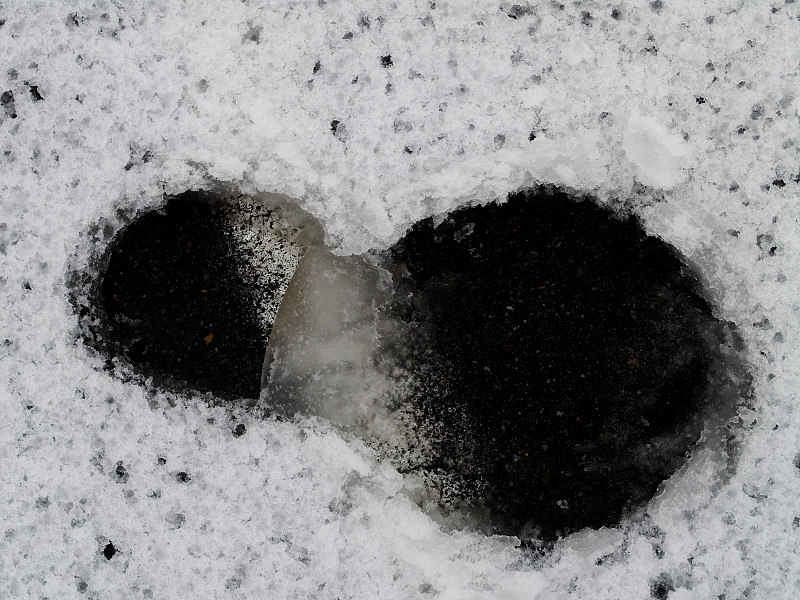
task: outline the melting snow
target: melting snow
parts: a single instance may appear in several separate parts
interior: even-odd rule
[[[649,2],[449,3],[199,1],[189,8],[166,2],[78,2],[10,0],[0,7],[0,262],[0,596],[12,598],[140,598],[229,597],[322,598],[796,598],[800,587],[800,413],[798,181],[798,117],[799,5],[792,2]],[[536,182],[567,186],[640,214],[650,231],[675,245],[697,266],[720,317],[735,322],[744,338],[755,381],[755,396],[740,412],[741,431],[727,441],[738,456],[738,471],[719,490],[703,456],[695,456],[640,516],[615,528],[563,540],[546,560],[537,561],[512,538],[442,530],[402,493],[403,478],[361,444],[317,420],[283,422],[126,382],[105,369],[101,358],[77,342],[76,318],[68,301],[67,273],[87,269],[89,258],[134,212],[159,206],[164,194],[214,186],[219,180],[248,193],[273,192],[291,196],[323,223],[327,243],[342,255],[390,245],[412,222],[468,204],[485,202]],[[110,560],[102,554],[109,541],[117,551]],[[231,433],[246,422],[245,435]]]

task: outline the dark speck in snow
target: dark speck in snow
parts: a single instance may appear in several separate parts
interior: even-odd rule
[[[0,94],[0,105],[4,110],[6,116],[13,119],[17,117],[14,99],[14,95],[12,91],[8,90]]]
[[[116,480],[120,483],[126,483],[129,478],[129,474],[123,465],[122,461],[119,461],[116,466],[115,471]]]
[[[242,37],[242,43],[253,42],[259,45],[260,41],[260,37],[263,30],[263,26],[259,25],[252,26],[254,25],[249,24],[249,28]]]
[[[515,20],[520,18],[524,16],[533,14],[533,8],[528,5],[515,4],[505,11],[508,17]]]
[[[113,543],[109,541],[103,550],[103,555],[107,560],[111,560],[116,553],[117,553],[117,549],[114,547]]]

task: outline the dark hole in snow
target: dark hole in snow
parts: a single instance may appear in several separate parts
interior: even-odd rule
[[[185,387],[203,392],[209,391],[224,397],[258,397],[260,368],[267,337],[256,310],[255,292],[240,272],[228,220],[213,195],[200,192],[188,192],[169,199],[162,209],[144,213],[122,229],[111,243],[105,257],[106,265],[94,300],[103,331],[94,342],[112,356],[124,358],[144,375],[154,377],[156,386]]]
[[[387,68],[393,65],[393,61],[391,55],[385,55],[380,58],[381,65],[386,68]]]
[[[117,551],[112,542],[109,541],[103,550],[103,555],[107,560],[111,560]]]
[[[115,217],[104,217],[86,230],[89,264],[67,272],[69,300],[78,316],[83,343],[104,355],[106,368],[125,380],[173,391],[208,394],[207,400],[246,400],[248,405],[258,396],[262,361],[277,307],[306,246],[321,243],[323,234],[316,220],[284,197],[273,193],[248,196],[220,188],[215,191],[191,191],[165,198],[162,206],[133,216],[118,209]]]
[[[715,320],[695,278],[670,245],[646,235],[635,217],[618,218],[591,201],[571,198],[555,189],[512,195],[506,203],[463,209],[451,214],[437,227],[430,218],[417,224],[389,252],[397,290],[394,312],[414,327],[415,337],[408,351],[416,370],[425,374],[413,400],[420,435],[432,441],[426,464],[407,465],[437,486],[445,509],[475,515],[500,533],[554,537],[577,529],[610,525],[646,501],[683,462],[710,418],[725,421],[732,415],[744,387],[729,378],[728,362],[735,362],[740,342],[730,324]]]
[[[616,216],[593,202],[549,187],[511,195],[505,203],[457,210],[435,227],[432,218],[419,222],[379,259],[392,275],[391,299],[385,309],[404,334],[393,342],[406,370],[414,374],[409,396],[403,397],[425,448],[407,462],[392,456],[401,472],[418,474],[437,493],[444,513],[474,516],[487,531],[530,537],[553,538],[584,527],[611,525],[652,497],[661,483],[681,466],[703,431],[722,429],[750,380],[737,361],[740,342],[731,326],[714,318],[695,277],[671,246],[645,234],[636,218]],[[123,358],[158,385],[177,385],[226,397],[258,398],[262,362],[269,332],[257,312],[256,289],[240,275],[239,253],[218,196],[189,191],[130,221],[111,241],[93,300],[102,334],[94,339],[109,356]],[[115,471],[117,481],[126,482],[129,474],[120,462]],[[241,422],[231,431],[237,438],[247,431]],[[176,480],[188,484],[191,476],[181,471]]]

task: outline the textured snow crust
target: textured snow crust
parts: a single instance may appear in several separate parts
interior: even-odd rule
[[[793,2],[544,2],[536,4],[420,2],[75,2],[14,0],[0,4],[0,296],[0,598],[666,598],[797,598],[800,587],[800,481],[798,217],[800,6]],[[574,533],[542,560],[519,548],[516,539],[440,528],[402,492],[403,477],[359,443],[320,420],[280,422],[199,398],[153,391],[104,370],[101,358],[78,342],[76,318],[68,301],[68,272],[87,268],[91,257],[134,212],[159,206],[164,196],[221,182],[245,192],[285,193],[322,222],[328,244],[341,255],[388,246],[414,221],[461,205],[486,202],[536,182],[565,186],[641,216],[650,232],[677,246],[698,269],[719,315],[736,323],[747,345],[756,393],[730,434],[737,472],[718,490],[717,460],[697,452],[645,510],[612,529]],[[101,552],[110,540],[119,551],[110,561]]]

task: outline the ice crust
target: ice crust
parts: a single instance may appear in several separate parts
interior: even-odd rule
[[[1,320],[0,365],[0,597],[17,598],[413,598],[650,598],[796,598],[800,587],[800,445],[798,323],[800,228],[797,221],[800,6],[793,2],[436,3],[199,1],[189,6],[164,1],[76,2],[11,0],[0,6],[0,83]],[[714,459],[697,453],[645,510],[616,528],[581,532],[564,540],[541,562],[519,549],[515,539],[441,529],[401,493],[402,477],[358,442],[317,419],[281,422],[128,383],[103,370],[102,359],[76,341],[76,318],[67,300],[67,272],[87,267],[88,258],[133,212],[158,206],[164,194],[211,187],[221,180],[244,191],[287,194],[323,223],[327,242],[342,255],[390,245],[417,219],[493,199],[534,183],[552,183],[596,195],[603,203],[637,212],[652,233],[677,246],[696,266],[720,316],[736,323],[747,345],[756,391],[730,441],[738,454],[736,474],[715,492]],[[101,554],[109,540],[119,551],[110,561]],[[248,431],[238,438],[230,430],[244,421]]]
[[[262,374],[262,402],[279,409],[284,415],[313,414],[324,417],[336,425],[352,430],[354,424],[360,421],[380,423],[389,419],[385,398],[393,384],[388,376],[375,367],[373,357],[377,341],[382,332],[376,316],[379,307],[389,301],[390,292],[382,270],[360,257],[337,257],[325,248],[314,247],[306,251],[281,302],[267,348]]]

